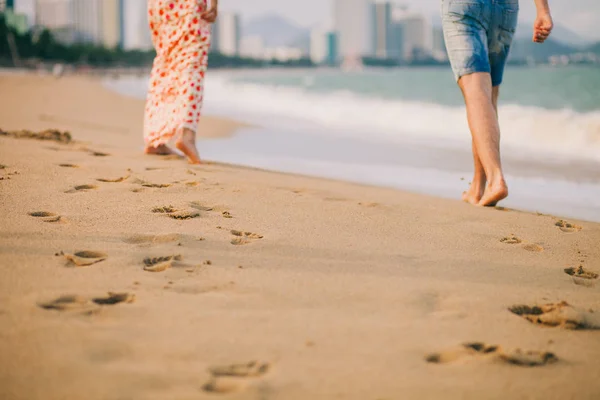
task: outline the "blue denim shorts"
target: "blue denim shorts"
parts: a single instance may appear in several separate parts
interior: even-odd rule
[[[504,69],[517,24],[519,7],[518,0],[442,0],[442,15],[444,36],[450,62],[457,81],[463,76],[477,72],[485,72],[490,73],[493,86],[499,86],[502,81]]]

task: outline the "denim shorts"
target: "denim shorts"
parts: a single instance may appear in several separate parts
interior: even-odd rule
[[[517,24],[519,7],[518,0],[442,0],[442,15],[444,36],[449,59],[457,82],[463,76],[478,72],[490,73],[493,86],[499,86],[502,81],[504,69]]]

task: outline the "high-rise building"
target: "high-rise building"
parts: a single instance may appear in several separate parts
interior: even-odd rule
[[[14,0],[0,0],[0,12],[4,12],[7,10],[12,10],[14,7]]]
[[[372,25],[373,21],[370,11],[371,4],[369,0],[334,0],[334,7],[333,11],[334,23],[334,29],[339,36],[339,47],[340,57],[347,62],[353,63],[365,56],[369,56],[373,55]]]
[[[73,25],[73,0],[37,0],[36,5],[35,24],[50,30],[58,41],[66,43],[72,43],[76,41],[76,34]]]
[[[73,22],[72,26],[75,32],[75,40],[79,43],[96,44],[98,45],[103,43],[103,37],[102,33],[103,7],[102,2],[106,0],[75,0],[71,3],[72,9],[72,14]]]
[[[152,43],[150,30],[148,21],[147,0],[123,0],[123,21],[124,21],[122,29],[123,36],[122,45],[125,50],[146,50],[152,48]]]
[[[311,32],[310,49],[310,58],[313,63],[319,65],[325,64],[330,65],[336,65],[339,61],[337,33],[323,29],[315,29]]]
[[[407,60],[412,60],[419,57],[425,53],[429,52],[430,48],[427,42],[428,36],[428,25],[424,16],[420,14],[410,12],[403,8],[395,8],[393,14],[393,22],[401,27],[402,35],[402,44],[403,58]]]
[[[316,65],[322,64],[326,61],[327,57],[327,45],[328,47],[327,38],[327,32],[322,29],[316,28],[311,31],[310,38],[310,50],[309,52],[311,61]]]
[[[212,50],[228,56],[236,56],[240,55],[240,46],[241,38],[240,19],[239,15],[234,13],[224,13],[219,15],[217,20],[212,27],[211,40],[212,44],[211,46]]]
[[[441,61],[445,61],[448,59],[443,32],[443,29],[440,27],[433,27],[432,38],[432,56],[437,60]]]
[[[339,60],[339,41],[337,32],[328,32],[326,36],[327,40],[327,52],[326,63],[330,65],[336,65]]]
[[[108,48],[114,48],[123,44],[123,27],[124,23],[123,2],[126,0],[102,0],[102,7],[101,11],[102,17],[101,25],[102,37],[101,41],[104,46]]]
[[[21,15],[25,16],[27,28],[31,28],[35,24],[36,6],[36,0],[14,0],[14,12]]]
[[[372,47],[374,51],[374,56],[380,58],[387,58],[388,56],[391,38],[391,34],[393,33],[392,20],[392,4],[388,1],[380,1],[371,3],[372,31]]]
[[[240,46],[240,56],[245,57],[256,59],[263,59],[265,52],[265,47],[264,42],[261,36],[257,35],[251,36],[245,36],[241,39]],[[213,41],[212,48],[216,51],[215,43]]]

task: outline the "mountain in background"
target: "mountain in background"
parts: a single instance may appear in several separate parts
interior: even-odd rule
[[[594,41],[585,38],[560,24],[555,22],[555,26],[553,30],[552,36],[554,40],[570,46],[578,47],[582,48],[590,45]],[[517,28],[517,32],[514,39],[531,39],[533,32],[533,21],[519,21]],[[433,27],[441,28],[442,23],[439,15],[435,14],[432,18],[432,23]]]
[[[598,42],[594,44],[589,46],[584,50],[587,52],[591,52],[600,55],[600,42]]]
[[[585,51],[600,54],[600,42],[595,44],[559,24],[555,25],[552,37],[542,45],[531,42],[531,35],[533,22],[520,22],[517,31],[511,51],[511,58],[515,60],[532,59],[538,62],[545,62],[550,56],[559,55],[567,55],[581,51]],[[260,36],[266,45],[270,47],[279,46],[291,46],[299,48],[308,53],[310,45],[310,30],[302,27],[276,14],[268,14],[251,20],[243,24],[242,29],[243,36]],[[441,22],[438,15],[433,21],[433,25],[439,27]]]
[[[551,37],[556,41],[567,45],[582,48],[591,44],[593,41],[587,39],[567,28],[559,24],[555,24]],[[533,33],[533,22],[520,22],[517,29],[516,39],[527,39],[531,40]]]
[[[258,36],[262,38],[266,46],[272,47],[279,46],[290,46],[296,44],[302,44],[307,47],[309,40],[310,34],[308,29],[301,27],[286,19],[276,14],[270,14],[255,18],[243,24],[242,29],[243,36]]]
[[[549,57],[557,55],[568,55],[579,51],[578,47],[567,45],[555,39],[550,38],[542,44],[532,42],[531,38],[516,38],[511,47],[510,58],[514,60],[519,60],[532,59],[538,62],[543,62],[547,61]]]

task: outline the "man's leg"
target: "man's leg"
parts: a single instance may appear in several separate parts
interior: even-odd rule
[[[461,77],[458,83],[465,99],[469,126],[472,136],[474,148],[473,154],[475,161],[475,176],[470,193],[477,194],[476,189],[482,190],[476,185],[480,185],[487,180],[485,188],[477,205],[486,206],[493,206],[508,195],[508,189],[505,182],[502,170],[500,156],[500,131],[497,116],[497,89],[493,89],[490,74],[477,72]],[[485,176],[481,176],[482,168]]]
[[[463,201],[467,202],[474,205],[478,205],[484,193],[486,181],[486,177],[484,169],[478,154],[474,139],[472,141],[472,150],[474,162],[474,175],[470,184],[469,190],[464,192],[462,197]]]

